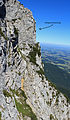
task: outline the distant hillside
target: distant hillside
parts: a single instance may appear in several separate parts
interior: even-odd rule
[[[64,46],[50,45],[45,44],[41,44],[41,50],[42,56],[42,60],[48,62],[53,63],[63,70],[68,72],[69,74],[70,72],[70,47]]]
[[[46,77],[48,77],[48,79],[54,83],[55,85],[56,83],[57,88],[62,92],[68,96],[70,99],[70,74],[65,71],[64,71],[57,66],[53,64],[49,63],[46,63],[44,60],[44,69]]]

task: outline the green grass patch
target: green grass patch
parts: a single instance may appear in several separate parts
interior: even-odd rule
[[[41,74],[42,80],[44,79],[43,74],[44,76],[44,72],[42,68],[39,69],[41,70],[36,71],[40,76]]]
[[[56,101],[56,105],[58,105],[59,100],[57,96]]]
[[[39,69],[41,70],[36,71],[38,74],[43,75],[44,75],[44,72],[42,68]]]
[[[22,116],[26,116],[31,118],[31,120],[37,120],[37,118],[35,114],[33,112],[31,108],[26,102],[27,96],[26,98],[25,92],[20,89],[21,90],[12,90],[10,87],[11,92],[12,91],[15,101],[16,107],[19,113],[22,113]],[[15,97],[15,93],[18,97],[19,95],[19,99],[18,101]]]
[[[18,29],[14,27],[14,32],[17,37],[18,35]]]
[[[35,64],[36,64],[36,55],[37,53],[40,58],[41,54],[41,53],[38,43],[36,43],[34,47],[33,45],[32,52],[31,50],[29,54],[30,62],[31,62]]]
[[[15,93],[18,97],[20,94],[18,91],[19,90],[15,90],[10,88],[10,90],[13,94],[13,97]]]
[[[35,115],[32,111],[32,110],[29,105],[26,104],[26,102],[20,102],[22,103],[18,102],[15,98],[15,101],[16,107],[20,114],[21,112],[23,116],[27,116],[31,118],[31,120],[37,120],[36,116]]]
[[[27,98],[24,91],[21,91],[21,95],[25,98],[26,101]]]
[[[1,111],[0,113],[0,120],[1,120]]]
[[[18,19],[12,19],[13,22],[14,20],[14,22]]]
[[[54,117],[51,113],[50,116],[50,120],[54,120]]]
[[[11,63],[9,61],[8,64],[9,68],[11,65]]]
[[[34,63],[35,65],[36,63],[36,53],[33,51],[32,50],[29,54],[30,62]]]
[[[33,51],[38,54],[39,58],[41,55],[41,50],[39,46],[39,42],[38,44],[37,42],[33,48]]]
[[[0,35],[6,40],[8,40],[7,36],[5,36],[1,28],[0,29]]]
[[[21,47],[20,49],[18,45],[17,49],[18,55],[20,53],[22,58],[26,61],[26,57],[22,54],[21,49]]]
[[[67,103],[69,103],[70,105],[70,98],[67,98],[69,97],[65,94],[63,94],[66,98],[67,99]]]
[[[21,74],[20,70],[18,73],[19,77]]]
[[[6,90],[3,90],[3,93],[5,97],[11,97],[12,99],[12,95]]]
[[[56,89],[57,89],[55,84],[53,83],[49,80],[48,79],[49,83],[49,86],[54,87]]]

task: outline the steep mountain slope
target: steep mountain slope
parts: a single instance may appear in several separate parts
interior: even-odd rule
[[[64,71],[57,66],[53,64],[49,63],[46,63],[46,61],[44,61],[44,66],[45,76],[48,77],[49,81],[50,79],[55,85],[56,83],[56,85],[59,89],[60,90],[64,93],[70,98],[70,74],[65,71]]]
[[[41,56],[39,43],[36,43],[36,36],[35,21],[33,18],[31,11],[26,8],[17,1],[15,0],[9,0],[7,1],[3,2],[2,0],[3,4],[1,4],[1,10],[4,9],[4,17],[0,16],[0,119],[3,120],[51,120],[69,120],[70,118],[70,105],[67,100],[63,95],[63,94],[58,92],[51,83],[47,81],[44,75],[43,66],[43,65],[41,61]]]

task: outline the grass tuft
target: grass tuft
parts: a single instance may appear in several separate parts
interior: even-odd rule
[[[30,62],[31,62],[35,64],[36,64],[36,54],[38,54],[39,58],[41,56],[41,52],[39,47],[37,42],[34,47],[33,45],[32,52],[31,50],[29,54]]]
[[[11,97],[12,99],[12,95],[6,90],[3,90],[3,93],[5,97]]]
[[[1,111],[0,113],[0,120],[1,120]]]
[[[8,39],[4,34],[1,28],[0,29],[0,34],[5,40],[9,40]]]
[[[35,114],[33,112],[31,108],[26,102],[27,98],[24,91],[20,90],[14,90],[10,89],[13,94],[15,101],[16,107],[19,113],[23,113],[22,114],[23,117],[26,116],[31,118],[31,120],[37,120],[37,118]],[[15,93],[18,97],[19,95],[19,99],[18,101],[15,97]],[[23,118],[23,119],[24,119],[25,118]]]

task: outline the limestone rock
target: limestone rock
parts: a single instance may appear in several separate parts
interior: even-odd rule
[[[0,0],[0,48],[0,119],[3,120],[51,120],[69,120],[70,118],[70,105],[69,103],[62,93],[59,93],[59,91],[55,89],[55,87],[47,80],[46,79],[44,75],[43,66],[41,59],[41,52],[39,43],[36,43],[36,29],[35,25],[36,23],[32,15],[32,12],[26,8],[17,1],[15,0],[8,0],[4,1]],[[24,80],[24,84],[22,86],[22,82],[23,78]],[[21,85],[24,90],[24,91],[20,89]]]

